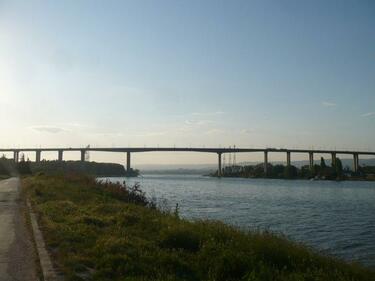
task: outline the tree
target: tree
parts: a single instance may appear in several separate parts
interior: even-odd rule
[[[22,153],[20,157],[20,162],[25,162],[25,155]]]
[[[17,165],[18,172],[22,175],[31,174],[30,161],[25,161],[25,157],[23,153],[21,156],[21,160]]]
[[[343,167],[342,162],[339,158],[336,158],[336,172],[338,176],[342,176],[343,171]]]
[[[278,164],[273,166],[272,166],[270,170],[269,169],[269,173],[271,177],[280,178],[285,177],[284,172],[284,170],[287,168],[283,166],[285,165]]]
[[[302,166],[299,172],[299,177],[304,178],[310,178],[314,176],[314,174],[311,170],[309,165],[304,165],[306,166]]]
[[[298,177],[298,168],[292,165],[288,166],[286,166],[284,170],[284,177],[287,178],[294,178]]]
[[[323,157],[321,157],[321,163],[320,164],[321,168],[326,168],[326,166],[325,161]]]

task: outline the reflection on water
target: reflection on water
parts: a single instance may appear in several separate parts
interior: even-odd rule
[[[368,266],[375,267],[375,182],[348,182],[287,180],[243,179],[224,178],[220,179],[190,175],[186,176],[176,175],[145,175],[139,178],[109,178],[113,181],[125,181],[129,184],[139,182],[142,188],[148,195],[167,199],[172,206],[179,204],[181,216],[191,219],[198,218],[216,219],[245,228],[267,229],[285,234],[292,239],[303,242],[319,250],[345,259],[358,261]]]

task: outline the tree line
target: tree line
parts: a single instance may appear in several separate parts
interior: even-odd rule
[[[263,177],[282,179],[312,179],[343,180],[351,178],[354,179],[373,179],[373,175],[375,174],[375,167],[369,166],[359,167],[357,172],[352,171],[349,167],[343,167],[342,161],[338,158],[336,158],[335,165],[327,165],[325,160],[322,156],[319,164],[314,164],[311,170],[310,165],[305,165],[299,168],[292,165],[289,166],[281,164],[277,164],[273,165],[269,163],[267,165],[267,174],[265,173],[264,164],[250,165],[239,166],[239,165],[228,166],[222,169],[222,177],[233,177],[256,178],[265,178]],[[212,176],[217,176],[218,172],[216,171]]]
[[[99,177],[112,176],[116,176],[120,177],[125,176],[137,176],[140,171],[133,169],[129,172],[126,171],[123,165],[114,163],[83,162],[79,161],[49,161],[43,160],[39,162],[32,162],[21,155],[19,163],[15,163],[13,159],[7,159],[4,155],[0,159],[0,175],[6,176],[25,175],[42,172],[42,173],[53,174],[75,172],[93,175]]]

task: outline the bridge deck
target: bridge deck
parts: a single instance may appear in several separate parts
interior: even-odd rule
[[[307,149],[303,149],[263,148],[204,148],[196,147],[192,148],[188,147],[124,147],[107,147],[109,148],[101,147],[80,148],[78,147],[63,147],[57,148],[0,148],[0,152],[29,151],[86,151],[109,152],[154,152],[193,152],[216,153],[228,153],[265,152],[278,152],[305,153],[312,153],[329,154],[333,153],[340,154],[347,154],[370,155],[375,155],[375,152],[367,151],[338,150]]]

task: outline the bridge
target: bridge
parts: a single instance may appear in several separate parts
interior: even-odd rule
[[[220,178],[222,171],[222,155],[226,153],[243,153],[260,152],[264,153],[264,171],[267,176],[268,162],[268,157],[269,153],[286,153],[286,165],[291,166],[291,153],[304,153],[309,155],[309,163],[310,169],[313,169],[314,161],[314,154],[327,154],[331,155],[332,166],[336,166],[336,154],[352,155],[353,159],[353,163],[354,171],[357,172],[359,167],[359,156],[364,155],[375,156],[375,152],[365,151],[333,150],[295,149],[261,148],[227,148],[181,147],[87,147],[83,148],[77,147],[69,147],[65,148],[0,148],[0,152],[12,152],[14,156],[14,161],[19,162],[19,152],[35,152],[36,157],[35,158],[36,162],[40,162],[42,152],[49,152],[53,151],[58,153],[58,161],[63,161],[63,153],[69,151],[76,151],[80,153],[81,157],[81,161],[85,161],[85,156],[88,151],[101,152],[107,152],[126,153],[127,157],[126,166],[127,171],[130,171],[131,167],[131,153],[150,152],[190,152],[213,153],[218,155],[218,175]]]

